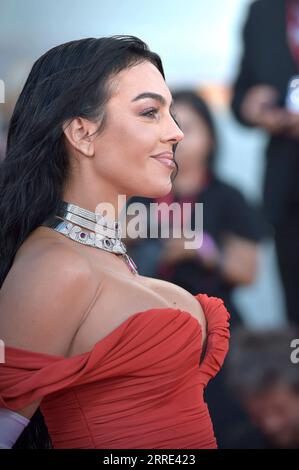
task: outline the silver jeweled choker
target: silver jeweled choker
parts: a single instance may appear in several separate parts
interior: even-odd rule
[[[136,274],[138,273],[136,265],[132,259],[127,253],[127,249],[121,239],[121,229],[119,221],[108,221],[105,217],[100,214],[89,211],[73,204],[61,200],[57,213],[44,221],[42,225],[53,229],[71,239],[80,243],[120,255],[124,258],[132,273]],[[84,228],[91,230],[88,233]]]

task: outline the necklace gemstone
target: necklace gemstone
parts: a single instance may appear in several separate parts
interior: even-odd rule
[[[106,217],[98,213],[94,213],[75,205],[61,201],[57,214],[44,221],[42,225],[47,226],[79,243],[114,253],[118,256],[122,256],[129,268],[134,274],[138,273],[136,265],[127,253],[126,247],[121,239],[121,227],[118,221],[107,221]],[[83,230],[88,228],[88,231]]]

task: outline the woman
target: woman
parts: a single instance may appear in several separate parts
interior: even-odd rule
[[[50,50],[35,63],[18,101],[10,124],[6,158],[1,169],[1,268],[0,325],[1,337],[5,344],[5,363],[1,366],[0,387],[0,406],[7,430],[1,436],[2,447],[11,447],[37,409],[41,410],[54,448],[190,448],[215,447],[216,443],[208,411],[202,397],[204,387],[220,368],[228,348],[228,314],[222,301],[199,294],[194,296],[173,284],[137,275],[121,244],[116,221],[109,221],[110,231],[103,239],[97,238],[104,229],[100,213],[95,210],[99,203],[110,204],[118,215],[118,195],[160,197],[170,192],[173,165],[161,162],[161,152],[172,160],[174,147],[184,136],[171,115],[171,94],[165,82],[161,59],[139,39],[129,35],[104,38],[73,41]],[[117,244],[119,252],[112,251]]]

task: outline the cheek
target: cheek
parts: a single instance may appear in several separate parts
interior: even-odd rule
[[[125,163],[126,166],[137,163],[142,165],[142,161],[146,162],[148,158],[151,154],[154,154],[159,146],[159,140],[158,129],[152,125],[144,123],[139,123],[127,117],[127,123],[125,116],[123,119],[124,122],[114,126],[113,130],[107,138],[107,154],[111,155],[114,162]]]
[[[101,169],[122,166],[124,171],[132,164],[141,163],[142,159],[148,157],[155,148],[156,143],[156,139],[152,132],[146,131],[143,129],[139,129],[135,126],[125,125],[127,126],[115,126],[111,129],[99,137],[95,145],[95,150],[98,169],[103,168]]]
[[[112,182],[128,194],[143,195],[151,197],[159,197],[169,193],[171,189],[171,172],[166,169],[149,156],[156,153],[161,149],[158,131],[158,127],[147,123],[133,124],[129,122],[124,125],[115,126],[102,134],[98,139],[96,146],[95,170],[99,177]]]

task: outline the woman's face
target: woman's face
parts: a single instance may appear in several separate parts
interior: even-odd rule
[[[113,93],[106,105],[106,124],[104,129],[95,139],[95,154],[93,159],[94,171],[98,178],[98,184],[104,181],[114,187],[118,193],[130,196],[135,195],[149,197],[158,197],[168,194],[172,188],[171,175],[175,169],[171,160],[173,156],[173,145],[180,141],[184,135],[173,119],[170,110],[172,96],[159,70],[151,63],[147,61],[122,71],[113,78]],[[164,152],[166,164],[153,157]]]
[[[196,191],[200,188],[207,169],[208,157],[213,144],[210,132],[203,118],[187,103],[178,102],[174,104],[174,111],[177,119],[184,133],[184,139],[177,148],[176,153],[176,160],[179,167],[179,171],[174,183],[175,190],[186,193]]]

